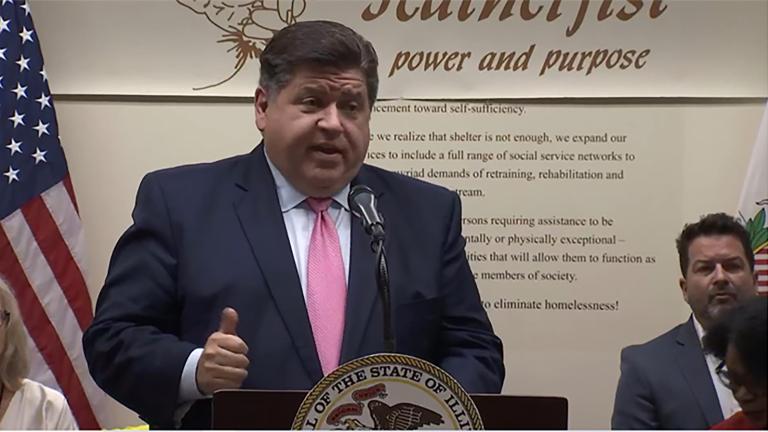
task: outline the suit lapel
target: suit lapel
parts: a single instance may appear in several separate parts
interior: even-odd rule
[[[380,309],[374,309],[378,295],[378,288],[376,284],[375,261],[375,254],[372,250],[370,236],[365,232],[359,219],[351,215],[351,221],[350,264],[344,334],[341,355],[341,363],[357,358],[360,354],[360,348],[368,329],[373,314],[381,314]],[[376,194],[380,209],[382,208],[381,195],[381,190],[366,174],[366,168],[364,165],[357,177],[352,181],[352,185],[365,184],[372,188]],[[383,341],[383,334],[377,335],[369,335],[374,338],[379,337]]]
[[[313,382],[319,381],[323,376],[316,350],[298,276],[278,199],[274,181],[267,163],[262,144],[253,151],[237,183],[243,193],[234,203],[235,211],[276,305],[300,358]]]
[[[704,416],[710,426],[718,423],[723,420],[722,412],[716,392],[709,372],[707,363],[691,317],[679,330],[676,341],[678,345],[677,354],[678,364],[701,409]]]

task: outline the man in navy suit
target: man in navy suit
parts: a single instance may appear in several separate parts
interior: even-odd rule
[[[349,28],[336,23],[319,21],[297,23],[278,32],[261,53],[261,77],[255,96],[256,123],[264,142],[249,154],[211,163],[164,170],[147,175],[140,184],[132,224],[116,245],[94,319],[82,342],[91,372],[98,385],[155,427],[210,428],[210,396],[215,390],[238,388],[281,389],[309,389],[337,364],[384,350],[381,310],[375,282],[375,265],[368,235],[350,213],[347,195],[351,185],[365,184],[375,192],[385,222],[394,326],[398,352],[419,357],[446,369],[470,393],[500,393],[504,375],[501,341],[493,334],[464,251],[459,197],[450,190],[363,164],[369,142],[369,119],[378,88],[377,57],[371,44]],[[343,275],[331,288],[334,296],[342,289],[342,314],[329,314],[319,322],[308,310],[316,307],[312,271],[314,233],[322,217],[331,219],[334,265],[320,270]],[[326,322],[341,322],[337,336],[338,347],[329,358],[318,354],[317,331],[325,331]],[[330,207],[317,211],[313,203],[323,201]]]
[[[715,368],[719,362],[714,356],[703,353],[701,339],[716,319],[740,301],[756,295],[755,261],[748,234],[744,227],[729,215],[718,213],[704,216],[696,223],[686,225],[676,242],[682,275],[679,284],[684,298],[693,312],[688,321],[644,344],[626,347],[621,354],[621,374],[616,393],[612,421],[612,429],[708,429],[734,413],[739,408],[731,393],[715,376]]]

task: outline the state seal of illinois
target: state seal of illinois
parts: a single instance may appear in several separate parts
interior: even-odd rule
[[[437,366],[418,358],[399,354],[376,354],[351,361],[341,366],[323,379],[308,393],[301,405],[294,420],[293,429],[352,430],[411,430],[415,429],[470,430],[483,429],[482,421],[474,403],[458,382]]]

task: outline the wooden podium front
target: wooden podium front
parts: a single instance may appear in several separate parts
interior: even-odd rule
[[[257,430],[287,430],[291,428],[294,417],[307,392],[303,391],[228,390],[214,393],[212,405],[212,428],[230,430],[246,429]],[[565,430],[568,426],[568,400],[561,397],[540,397],[475,394],[471,396],[479,411],[485,428],[489,430]]]

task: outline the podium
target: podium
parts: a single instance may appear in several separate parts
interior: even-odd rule
[[[212,428],[220,430],[287,430],[291,428],[294,417],[307,392],[301,391],[232,390],[225,390],[214,393],[212,404]],[[488,430],[565,430],[568,426],[568,401],[562,397],[545,397],[472,394],[471,396],[480,413],[484,427]]]

